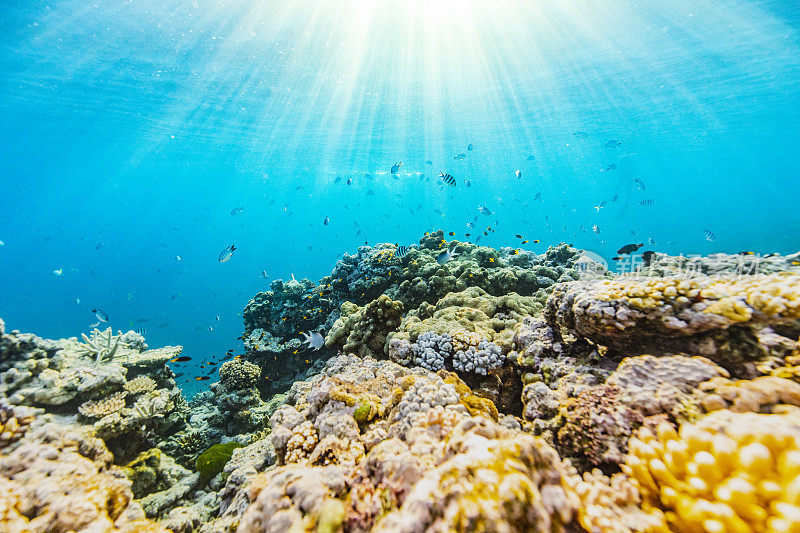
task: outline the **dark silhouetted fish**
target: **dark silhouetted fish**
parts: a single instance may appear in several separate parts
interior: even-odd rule
[[[243,212],[245,208],[240,206],[235,208],[230,211],[230,214],[235,216]]]
[[[617,254],[630,254],[636,251],[640,248],[644,246],[643,242],[638,244],[628,244],[624,246],[617,250]]]
[[[392,174],[396,174],[402,164],[401,162],[397,162],[391,167],[390,172]]]
[[[638,203],[639,205],[648,207],[653,205],[654,204],[654,200],[652,199],[644,199]]]
[[[620,147],[622,143],[616,140],[610,140],[605,143],[605,147],[608,148],[613,148]]]

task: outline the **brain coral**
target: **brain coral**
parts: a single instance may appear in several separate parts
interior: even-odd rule
[[[637,483],[643,498],[643,509],[661,510],[671,531],[737,532],[768,531],[797,531],[800,524],[800,410],[788,407],[780,414],[734,413],[727,410],[717,411],[692,424],[683,424],[678,433],[666,422],[658,427],[657,436],[644,428],[630,443],[630,452],[622,469]]]

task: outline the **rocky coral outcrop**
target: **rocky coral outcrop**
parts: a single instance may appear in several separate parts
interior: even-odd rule
[[[112,465],[112,457],[101,440],[87,435],[83,431],[42,419],[41,423],[37,422],[11,450],[5,450],[0,456],[0,522],[4,531],[14,532],[33,531],[109,531],[167,533],[165,528],[147,519],[141,508],[133,499],[130,481]]]

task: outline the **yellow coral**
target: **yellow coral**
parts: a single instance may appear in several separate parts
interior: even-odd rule
[[[457,374],[445,371],[438,372],[442,377],[445,384],[453,384],[460,398],[460,402],[467,410],[473,416],[481,415],[486,416],[495,421],[498,420],[499,414],[497,409],[493,402],[489,399],[476,396],[465,382],[460,379]]]
[[[115,413],[125,407],[125,400],[126,392],[117,392],[103,400],[84,402],[78,409],[80,414],[88,418],[101,418],[109,414]]]
[[[451,338],[452,339],[451,343],[454,351],[465,351],[469,349],[469,347],[473,346],[477,347],[484,338],[478,333],[468,331],[464,329],[456,329],[450,332]]]
[[[147,376],[140,376],[132,380],[126,382],[123,387],[128,394],[138,394],[155,390],[156,386],[156,382],[151,378]]]
[[[800,385],[790,380],[772,376],[763,376],[750,380],[731,381],[722,377],[716,377],[700,385],[699,389],[707,394],[701,399],[701,404],[706,411],[713,411],[726,408],[736,412],[769,412],[775,406],[779,404],[786,404],[800,407]]]
[[[800,527],[800,409],[787,407],[778,414],[736,413],[727,410],[717,411],[692,424],[682,424],[679,434],[666,422],[658,427],[657,436],[648,430],[643,430],[629,444],[630,452],[622,469],[638,484],[643,500],[643,510],[662,510],[671,531],[707,532],[798,531]]]
[[[705,312],[723,316],[734,322],[745,322],[751,319],[754,311],[767,316],[794,319],[800,318],[800,275],[788,272],[776,273],[777,274],[744,276],[738,279],[732,279],[728,277],[708,276],[688,279],[679,277],[665,278],[653,278],[644,280],[622,279],[605,281],[603,290],[597,295],[600,300],[622,300],[635,307],[650,308],[669,302],[687,304],[694,299],[709,302]]]

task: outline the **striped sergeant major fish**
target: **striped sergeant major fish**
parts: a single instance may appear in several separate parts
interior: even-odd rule
[[[452,175],[444,173],[445,172],[440,172],[439,178],[440,177],[448,186],[455,187],[456,185],[456,181],[454,177]]]

